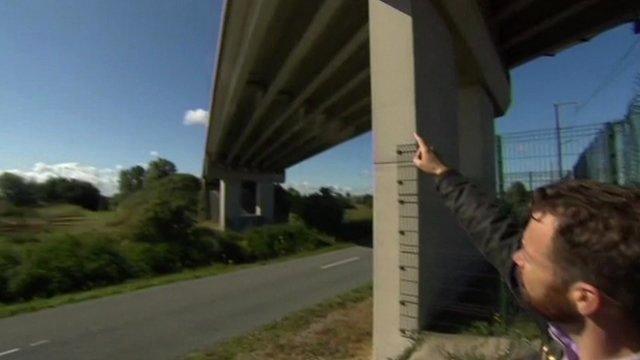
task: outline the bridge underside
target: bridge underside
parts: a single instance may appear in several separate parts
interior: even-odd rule
[[[638,0],[304,0],[229,0],[226,6],[211,111],[203,175],[210,199],[209,214],[224,227],[269,222],[273,217],[273,182],[284,182],[286,168],[371,129],[375,165],[374,226],[374,359],[395,358],[409,345],[413,332],[432,326],[449,311],[483,312],[478,304],[457,301],[484,262],[434,191],[431,180],[417,173],[410,161],[415,149],[411,135],[414,131],[427,137],[449,163],[461,170],[491,194],[495,188],[493,119],[506,111],[512,98],[508,70],[542,55],[550,55],[637,16]]]
[[[270,0],[240,1],[229,0],[225,13],[206,152],[206,163],[236,169],[272,172],[279,172],[307,158],[371,129],[369,29],[368,1],[364,0],[334,0],[330,1]],[[436,9],[445,14],[445,20],[455,28],[458,20],[449,10],[454,7],[464,7],[477,9],[504,71],[541,55],[551,55],[573,44],[587,40],[599,33],[634,17],[638,6],[636,0],[556,0],[483,0],[449,1],[433,0]],[[412,7],[401,0],[379,0],[400,9]],[[460,49],[457,62],[465,64],[469,49]],[[462,69],[467,78],[475,76],[472,69]]]
[[[235,169],[269,172],[278,172],[313,155],[370,129],[370,100],[367,1],[270,1],[232,1],[228,3],[211,117],[212,121],[207,146],[208,163]]]

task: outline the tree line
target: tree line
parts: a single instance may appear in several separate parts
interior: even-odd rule
[[[86,209],[94,211],[107,209],[109,205],[109,199],[101,194],[99,189],[89,182],[76,179],[58,177],[50,178],[41,183],[29,180],[19,175],[7,172],[0,175],[0,197],[15,206],[32,206],[56,203],[66,203],[80,206]],[[111,205],[112,207],[131,194],[141,190],[144,186],[176,173],[177,169],[174,163],[166,159],[158,158],[148,164],[147,169],[139,165],[119,171],[119,193],[113,197]]]
[[[14,206],[31,206],[49,203],[67,203],[77,205],[87,209],[95,211],[106,207],[106,198],[101,195],[99,190],[95,186],[88,182],[75,179],[61,178],[51,178],[42,183],[37,183],[26,179],[18,175],[11,173],[3,173],[0,177],[0,197],[4,199]]]

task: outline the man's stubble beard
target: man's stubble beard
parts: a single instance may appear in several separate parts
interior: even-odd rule
[[[582,323],[582,317],[573,304],[567,299],[568,286],[556,280],[553,285],[545,289],[543,299],[535,299],[531,297],[523,281],[521,274],[519,272],[518,277],[523,306],[536,312],[551,322],[574,324],[578,324]]]

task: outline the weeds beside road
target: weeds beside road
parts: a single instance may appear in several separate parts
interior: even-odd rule
[[[361,360],[370,359],[372,342],[372,285],[366,285],[308,309],[297,312],[251,333],[233,339],[217,346],[211,351],[189,354],[185,360],[237,360],[260,359],[282,360],[291,359],[348,359]]]
[[[271,260],[248,264],[216,264],[209,266],[195,269],[191,269],[178,273],[152,277],[131,280],[124,283],[95,289],[86,291],[60,295],[49,298],[35,299],[30,301],[12,304],[0,304],[0,318],[59,306],[133,291],[155,286],[163,285],[176,282],[224,274],[249,268],[282,262],[298,258],[317,255],[329,252],[344,249],[353,246],[351,243],[338,243],[331,246],[315,250],[303,252]]]

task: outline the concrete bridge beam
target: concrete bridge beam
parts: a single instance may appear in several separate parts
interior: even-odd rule
[[[244,164],[249,157],[269,138],[277,128],[281,126],[286,119],[293,114],[297,107],[301,105],[306,98],[325,81],[351,56],[361,47],[367,42],[368,30],[368,26],[364,25],[340,50],[336,55],[296,98],[282,114],[271,122],[254,143],[251,144],[240,159],[240,163]]]
[[[299,118],[296,124],[285,130],[285,133],[281,136],[258,155],[251,165],[254,166],[271,156],[278,147],[303,130],[312,122],[323,122],[330,117],[325,114],[326,109],[341,99],[352,90],[368,81],[370,76],[369,69],[365,68],[348,81],[331,96],[326,100],[315,108],[312,113],[303,117]],[[334,118],[344,117],[344,113],[338,115]]]
[[[227,163],[235,158],[247,138],[254,130],[273,99],[282,88],[290,77],[294,75],[295,69],[313,47],[313,45],[322,34],[326,26],[330,20],[338,11],[343,4],[343,1],[325,1],[320,9],[314,17],[311,23],[294,48],[279,71],[275,79],[269,87],[262,102],[256,108],[248,122],[245,130],[232,148],[228,156]]]
[[[223,74],[215,86],[216,102],[220,104],[214,108],[210,115],[211,119],[218,119],[218,121],[210,121],[213,125],[209,135],[213,146],[210,150],[212,159],[216,159],[219,153],[223,136],[226,135],[232,121],[232,113],[235,109],[243,87],[249,78],[249,72],[258,54],[258,48],[250,45],[254,42],[260,43],[268,33],[267,29],[280,1],[276,0],[257,0],[253,2],[236,2],[235,6],[242,15],[226,23],[227,32],[235,35],[218,49],[219,52],[225,51],[233,54],[233,58],[239,59],[235,62],[224,62],[219,65],[221,69],[219,73]],[[218,84],[225,84],[226,90],[218,89]],[[234,42],[242,46],[233,46]]]

